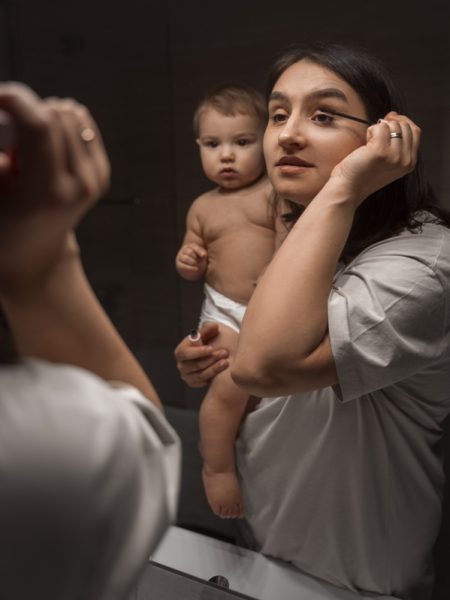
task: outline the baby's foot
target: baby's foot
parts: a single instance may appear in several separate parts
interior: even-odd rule
[[[223,518],[241,518],[244,516],[242,499],[239,484],[234,470],[223,472],[213,472],[208,466],[204,465],[202,472],[203,483],[208,502],[211,508],[216,515]]]

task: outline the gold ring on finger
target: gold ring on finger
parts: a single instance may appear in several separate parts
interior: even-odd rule
[[[85,127],[80,130],[80,136],[83,141],[87,143],[88,143],[92,142],[95,138],[96,136],[94,130],[90,127]]]

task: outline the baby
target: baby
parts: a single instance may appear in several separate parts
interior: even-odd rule
[[[275,240],[275,212],[271,199],[273,195],[272,187],[266,176],[262,148],[262,141],[266,120],[266,105],[261,95],[247,85],[223,84],[208,93],[198,106],[194,116],[194,129],[205,176],[218,186],[196,199],[190,207],[184,239],[176,258],[176,267],[179,274],[187,280],[205,279],[204,294],[200,323],[215,322],[221,323],[217,344],[228,349],[232,361],[237,342],[242,318],[259,276],[273,256]],[[203,460],[202,477],[207,499],[214,513],[222,517],[234,518],[243,517],[243,504],[235,469],[234,452],[234,441],[247,406],[248,394],[233,383],[228,368],[213,379],[200,408],[200,449]]]

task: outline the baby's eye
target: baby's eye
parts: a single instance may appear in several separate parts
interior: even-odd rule
[[[319,110],[314,113],[311,118],[313,121],[320,125],[330,125],[334,122],[334,117],[331,115],[326,113]]]
[[[245,146],[250,144],[251,142],[251,140],[246,138],[241,138],[237,140],[237,144],[240,146]]]
[[[219,144],[220,143],[215,140],[207,140],[209,141],[205,141],[204,144],[207,147],[214,148],[218,147]]]

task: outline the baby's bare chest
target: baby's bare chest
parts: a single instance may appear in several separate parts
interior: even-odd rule
[[[263,199],[256,201],[246,201],[242,199],[235,201],[212,202],[207,213],[203,224],[204,236],[209,243],[217,239],[225,236],[234,235],[247,232],[254,236],[260,228],[261,230],[261,235],[267,235],[267,230],[273,231],[273,220],[268,202]]]

